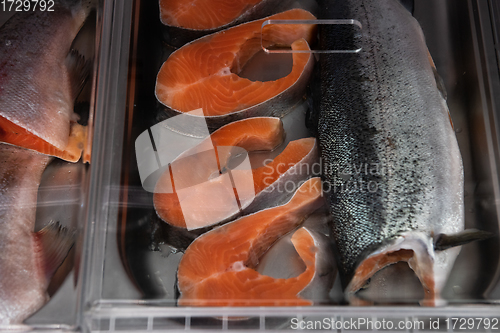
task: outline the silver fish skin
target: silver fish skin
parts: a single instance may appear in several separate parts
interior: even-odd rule
[[[88,1],[72,0],[57,0],[51,11],[40,9],[17,13],[8,20],[0,29],[0,116],[30,132],[58,149],[65,150],[70,134],[70,122],[76,120],[73,111],[75,88],[78,84],[78,73],[74,73],[74,67],[78,65],[78,59],[67,59],[73,41],[84,21],[90,9]]]
[[[37,198],[37,193],[43,171],[50,160],[50,157],[28,150],[0,143],[0,324],[6,324],[19,323],[42,306],[49,299],[46,290],[48,283],[42,268],[42,256],[39,250],[34,232]]]
[[[339,254],[339,270],[347,298],[352,302],[356,302],[355,294],[375,272],[395,262],[406,261],[420,279],[425,291],[424,304],[433,305],[439,302],[439,294],[445,283],[460,248],[454,248],[441,252],[433,250],[434,237],[441,233],[446,234],[461,232],[464,226],[463,189],[463,170],[461,156],[445,100],[437,85],[423,33],[419,24],[397,0],[344,0],[322,2],[324,19],[355,19],[363,25],[360,30],[325,25],[320,32],[320,41],[323,48],[354,50],[361,48],[359,53],[321,55],[319,66],[322,99],[319,104],[317,130],[322,158],[324,190],[333,220],[333,234]]]

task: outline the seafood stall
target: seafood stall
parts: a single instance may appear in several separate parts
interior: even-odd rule
[[[22,93],[24,85],[0,78],[0,138],[2,142],[2,220],[30,217],[35,227],[32,251],[45,253],[40,265],[27,249],[11,246],[10,223],[0,235],[0,299],[0,329],[80,331],[84,332],[224,330],[446,331],[500,332],[500,138],[500,52],[500,3],[494,0],[315,0],[238,2],[114,0],[87,1],[55,0],[54,26],[43,16],[11,16],[4,7],[1,25],[0,74],[8,78],[23,68],[42,68],[36,74],[52,73],[51,80],[26,72],[34,91],[52,91],[61,85],[55,69],[47,71],[43,65],[58,62],[65,64],[69,90],[56,93],[70,96],[69,129],[65,129],[63,149],[53,134],[43,122],[63,113]],[[10,50],[18,34],[47,52]],[[29,107],[41,103],[38,113],[19,116],[10,109]],[[45,279],[23,267],[25,261],[45,267]],[[26,65],[8,60],[13,51],[26,53]],[[20,178],[21,192],[12,191],[12,173]],[[35,200],[26,210],[15,208],[21,200]],[[24,290],[30,273],[35,291]],[[46,38],[43,29],[60,32]],[[30,64],[48,54],[39,67]],[[35,294],[43,300],[30,303]]]

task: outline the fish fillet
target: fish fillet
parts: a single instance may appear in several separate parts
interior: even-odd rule
[[[257,117],[231,123],[214,132],[197,146],[181,154],[162,175],[156,185],[153,200],[155,208],[160,218],[172,225],[191,229],[204,227],[225,221],[239,213],[239,209],[236,203],[236,193],[229,174],[224,170],[232,155],[239,154],[246,156],[246,152],[260,150],[272,150],[282,143],[284,136],[282,124],[279,118],[271,118]],[[248,167],[241,176],[246,177],[244,187],[253,190],[252,174]],[[234,152],[235,147],[243,148]]]

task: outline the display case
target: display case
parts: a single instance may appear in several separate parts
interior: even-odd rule
[[[161,168],[160,162],[146,173],[141,167],[155,163],[156,146],[146,152],[137,148],[141,135],[154,139],[153,128],[171,117],[155,97],[155,84],[160,67],[177,48],[170,44],[175,35],[161,23],[158,1],[132,0],[106,0],[99,4],[92,25],[96,27],[94,76],[89,86],[90,113],[93,117],[92,163],[68,165],[55,160],[44,174],[47,184],[42,183],[39,193],[39,219],[55,206],[64,206],[63,218],[81,229],[75,249],[74,268],[60,285],[48,304],[26,321],[22,328],[72,330],[87,332],[219,330],[287,330],[308,329],[346,331],[440,331],[453,332],[463,330],[492,332],[500,330],[500,275],[499,208],[500,198],[499,165],[500,161],[499,132],[500,73],[498,44],[500,29],[500,4],[494,0],[415,0],[413,14],[422,28],[429,51],[446,90],[448,107],[462,157],[464,170],[464,206],[465,228],[489,232],[490,238],[463,245],[442,293],[445,303],[435,307],[420,306],[414,299],[404,302],[389,297],[367,306],[352,306],[345,300],[341,283],[338,276],[326,299],[311,306],[178,306],[177,268],[188,245],[207,230],[182,230],[169,226],[158,217],[153,204],[154,185]],[[316,71],[308,83],[303,96],[281,116],[286,137],[284,143],[272,152],[249,154],[252,167],[262,166],[266,159],[276,157],[290,141],[316,135],[307,125],[316,103],[314,89],[318,76]],[[254,80],[271,81],[287,75],[293,66],[291,52],[271,53],[261,51],[252,58],[238,75]],[[259,272],[270,275],[293,274],[293,268],[277,265],[283,258],[281,252],[270,249],[261,260]],[[303,8],[320,18],[323,9],[313,0],[301,0],[286,4],[287,8]],[[52,173],[60,171],[79,175],[62,185],[51,183]],[[326,216],[320,227],[328,237],[331,220]],[[308,23],[343,24],[347,22],[320,21]],[[319,46],[313,56],[319,60],[322,54]],[[364,27],[349,22],[355,31]],[[468,327],[470,317],[476,327]]]
[[[448,325],[451,318],[498,317],[498,261],[499,257],[498,230],[498,101],[499,73],[496,48],[498,33],[498,4],[494,1],[453,1],[415,0],[414,16],[423,29],[428,47],[448,95],[447,100],[464,164],[465,182],[465,227],[486,230],[496,235],[488,240],[464,245],[443,292],[448,305],[437,307],[422,307],[417,304],[384,304],[361,307],[349,306],[342,301],[342,291],[338,278],[330,294],[330,302],[310,307],[176,307],[176,278],[177,266],[183,253],[178,244],[179,239],[188,242],[197,236],[187,232],[169,237],[169,232],[155,214],[152,194],[143,188],[134,144],[141,133],[165,119],[154,95],[156,76],[162,64],[174,49],[165,42],[162,25],[159,20],[158,4],[142,1],[108,3],[114,14],[113,47],[108,59],[110,77],[104,87],[106,100],[99,106],[107,110],[95,127],[101,129],[94,168],[91,223],[87,225],[82,329],[86,331],[136,331],[210,329],[234,330],[245,329],[257,330],[296,329],[298,321],[324,320],[351,321],[360,318],[396,321],[424,321],[428,331],[439,320],[439,331],[457,331]],[[246,69],[258,78],[273,68],[277,76],[286,75],[290,54],[272,60],[264,55],[256,56]],[[290,138],[308,136],[307,130],[303,124],[309,106],[306,100],[282,120]],[[293,4],[318,14],[317,3],[306,1]],[[376,330],[365,326],[362,330]]]

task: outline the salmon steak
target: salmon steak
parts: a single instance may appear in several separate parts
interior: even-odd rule
[[[156,212],[161,219],[174,226],[192,230],[206,227],[228,221],[244,213],[249,213],[275,205],[282,204],[288,200],[300,183],[309,177],[311,173],[310,165],[317,159],[316,139],[306,138],[290,142],[282,153],[271,162],[259,168],[252,169],[246,152],[255,151],[272,150],[282,143],[284,136],[282,124],[279,118],[257,117],[234,122],[222,127],[197,146],[180,155],[161,176],[156,185],[153,199]]]
[[[56,156],[71,162],[79,160],[86,138],[86,129],[75,122],[79,117],[73,112],[74,102],[90,70],[89,64],[75,51],[70,51],[72,43],[87,17],[88,9],[84,1],[57,0],[54,11],[34,11],[17,13],[0,28],[0,39],[3,43],[0,47],[0,141],[34,150],[47,155]]]
[[[161,22],[166,25],[186,28],[196,30],[208,30],[226,26],[236,20],[240,21],[242,19],[251,17],[250,15],[261,9],[262,5],[270,6],[272,4],[276,5],[278,1],[252,0],[218,0],[214,1],[198,0],[183,1],[181,0],[159,0]]]
[[[273,24],[262,26],[265,20],[311,20],[316,18],[306,10],[294,9],[264,19],[250,22],[196,40],[173,52],[162,66],[157,77],[155,92],[157,99],[164,106],[164,110],[169,116],[202,109],[210,131],[235,120],[258,116],[282,116],[302,98],[313,67],[313,58],[308,44],[314,40],[315,26],[310,24]],[[238,76],[244,66],[263,46],[268,47],[272,45],[290,47],[296,51],[304,51],[304,53],[294,52],[292,70],[287,76],[273,81],[254,81]]]
[[[313,300],[301,297],[301,293],[311,287],[312,282],[319,277],[316,273],[320,262],[321,252],[312,233],[303,227],[292,236],[292,243],[306,267],[302,273],[295,277],[281,279],[259,274],[255,269],[259,262],[259,258],[281,237],[300,226],[308,216],[324,204],[321,187],[321,179],[313,178],[302,185],[286,205],[270,208],[242,218],[214,229],[197,238],[188,248],[180,261],[178,269],[178,286],[180,293],[178,304],[184,306],[288,306],[313,305]]]
[[[243,23],[263,18],[270,15],[275,14],[290,8],[292,3],[292,0],[218,0],[214,1],[200,0],[191,0],[187,1],[177,0],[172,1],[168,0],[159,0],[160,20],[164,26],[163,32],[165,41],[170,45],[175,47],[179,47],[193,40],[212,33]]]

